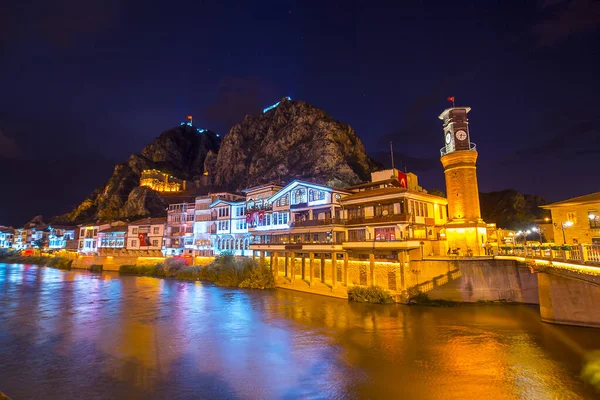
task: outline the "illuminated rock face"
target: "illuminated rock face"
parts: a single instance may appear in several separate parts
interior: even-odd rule
[[[158,195],[148,188],[140,187],[140,179],[144,170],[154,170],[169,171],[172,175],[184,180],[192,181],[197,178],[204,176],[204,166],[207,155],[219,152],[220,138],[214,133],[207,130],[200,133],[194,126],[182,125],[163,133],[142,150],[141,154],[133,154],[126,163],[117,164],[112,175],[106,184],[99,188],[66,217],[72,221],[88,221],[98,219],[112,219],[164,214],[165,203]]]
[[[298,178],[332,186],[343,186],[367,180],[375,163],[366,155],[363,144],[350,126],[335,120],[323,111],[305,102],[288,100],[284,97],[278,106],[258,115],[246,117],[243,122],[234,126],[225,137],[213,168],[209,173],[213,178],[215,184],[231,189],[241,189],[271,182],[287,182]]]

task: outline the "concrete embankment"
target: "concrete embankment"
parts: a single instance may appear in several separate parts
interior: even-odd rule
[[[73,261],[72,268],[83,269],[89,269],[93,265],[102,265],[104,271],[118,271],[121,265],[151,266],[166,261],[165,257],[126,256],[80,256]],[[185,259],[187,264],[191,265],[202,266],[210,264],[214,259],[214,257],[196,257],[193,261],[192,258]]]

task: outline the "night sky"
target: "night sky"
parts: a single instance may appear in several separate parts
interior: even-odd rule
[[[21,225],[39,213],[47,217],[67,212],[108,179],[114,166],[192,113],[195,125],[224,134],[247,114],[256,114],[285,95],[311,103],[355,128],[370,155],[389,166],[388,145],[392,139],[399,163],[418,174],[423,187],[445,189],[439,152],[444,140],[438,114],[450,104],[445,99],[453,94],[458,105],[470,105],[471,140],[477,144],[479,182],[482,192],[512,188],[554,201],[600,190],[598,163],[600,156],[600,33],[600,2],[589,0],[450,2],[419,1],[407,2],[344,1],[183,1],[161,2],[160,8],[147,1],[88,0],[34,1],[0,1],[0,225]]]

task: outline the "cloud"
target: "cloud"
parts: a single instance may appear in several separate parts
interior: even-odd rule
[[[0,158],[7,159],[16,159],[21,157],[22,153],[17,143],[14,138],[10,137],[0,128]]]
[[[548,0],[540,2],[539,8],[541,11],[541,20],[532,26],[532,31],[539,46],[546,47],[559,44],[571,36],[595,31],[600,24],[600,2],[595,0]]]

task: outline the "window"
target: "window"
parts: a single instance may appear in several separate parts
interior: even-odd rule
[[[137,234],[138,232],[138,228],[132,228],[132,234]]]
[[[350,220],[359,219],[363,217],[363,209],[361,208],[351,208],[347,210],[348,214],[348,219]]]
[[[595,210],[592,210],[588,212],[588,217],[590,225],[590,229],[600,229],[600,217],[599,213]]]
[[[277,206],[285,206],[289,205],[289,194],[285,194],[285,195],[278,199],[277,202]]]
[[[348,231],[348,235],[349,241],[364,241],[366,236],[365,234],[365,230],[363,229],[360,229],[356,230],[350,230]]]
[[[394,213],[394,209],[393,204],[382,204],[375,206],[375,216],[384,216],[393,215]]]
[[[576,212],[568,212],[567,215],[567,220],[575,224],[577,223],[577,219]]]
[[[159,241],[157,240],[153,240],[152,242],[152,246],[157,247],[159,246]]]
[[[137,240],[131,240],[131,247],[137,247]]]
[[[188,214],[186,220],[189,221],[193,221],[194,219],[194,215],[192,214],[189,215]]]
[[[440,219],[444,219],[444,211],[443,213],[444,206],[442,205],[438,205],[439,211],[439,217]]]
[[[391,241],[395,240],[395,228],[391,227],[392,228],[375,228],[374,232],[375,234],[375,240],[386,241]]]
[[[84,237],[85,235],[85,228],[82,228],[80,231],[80,236]]]
[[[298,189],[294,191],[293,204],[295,205],[300,204],[306,202],[305,194],[305,190],[303,189]]]
[[[158,227],[153,227],[153,234],[159,234],[160,230],[160,228]]]

